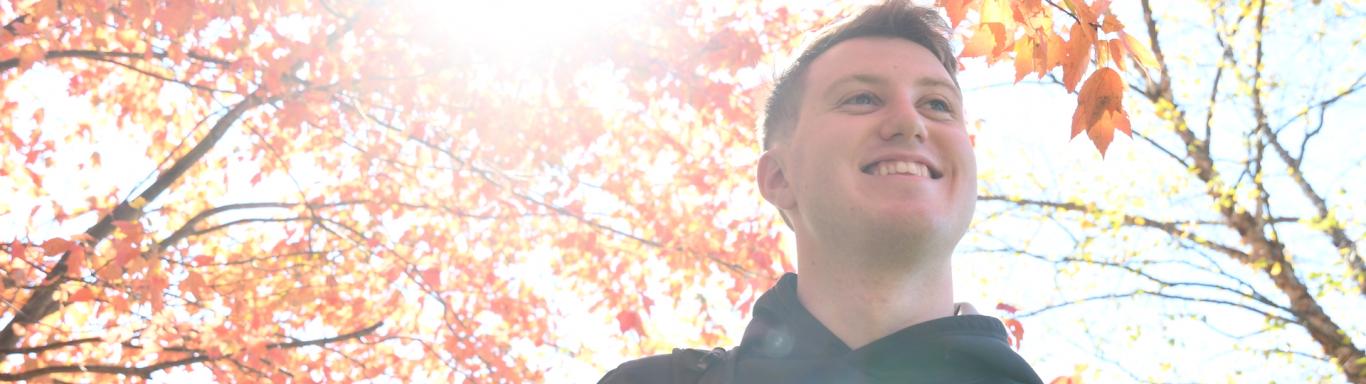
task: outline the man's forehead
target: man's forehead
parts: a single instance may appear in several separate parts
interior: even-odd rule
[[[907,83],[920,87],[943,87],[951,89],[958,93],[958,88],[939,59],[931,52],[919,44],[905,39],[886,37],[861,37],[839,42],[814,60],[807,75],[808,84],[817,87],[829,87],[849,82],[875,84],[880,83]]]

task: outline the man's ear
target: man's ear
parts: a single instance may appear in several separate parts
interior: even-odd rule
[[[757,180],[761,194],[764,198],[782,211],[795,208],[796,202],[792,185],[786,176],[786,169],[778,150],[774,148],[767,151],[759,159]]]

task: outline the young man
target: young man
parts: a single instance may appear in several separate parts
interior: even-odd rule
[[[976,199],[976,160],[965,127],[961,94],[956,81],[956,63],[947,41],[948,27],[935,11],[894,0],[871,8],[820,36],[778,81],[765,111],[763,154],[756,177],[763,197],[777,208],[796,235],[799,274],[787,274],[759,299],[740,345],[731,351],[691,352],[687,350],[628,362],[604,376],[601,383],[1042,383],[1036,373],[1007,345],[1005,328],[993,317],[958,313],[952,300],[951,253],[971,221]]]

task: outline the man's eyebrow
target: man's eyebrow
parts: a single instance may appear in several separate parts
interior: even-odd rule
[[[839,79],[833,82],[826,88],[826,92],[832,91],[847,83],[859,83],[865,85],[874,85],[883,84],[888,82],[884,77],[871,74],[853,74]],[[935,88],[943,88],[950,91],[956,96],[961,97],[961,91],[955,83],[950,80],[938,77],[932,77],[926,76],[916,79],[914,85],[918,87]]]
[[[833,82],[828,86],[826,88],[827,92],[837,89],[847,83],[859,83],[865,85],[875,85],[888,82],[883,77],[870,74],[854,74],[843,77]]]
[[[935,87],[944,88],[951,91],[956,96],[961,97],[961,91],[958,87],[957,84],[949,80],[938,77],[921,77],[915,81],[915,85],[919,87]]]

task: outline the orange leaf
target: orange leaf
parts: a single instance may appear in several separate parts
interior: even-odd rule
[[[1048,34],[1044,67],[1039,70],[1039,76],[1041,79],[1045,72],[1050,71],[1061,63],[1065,56],[1064,49],[1065,45],[1061,37],[1053,32]]]
[[[58,238],[53,238],[44,242],[41,246],[46,256],[52,256],[60,254],[67,251],[73,245],[69,240]]]
[[[949,19],[952,27],[956,28],[961,21],[966,17],[966,5],[970,0],[940,0],[939,5],[945,8],[945,12]]]
[[[1123,59],[1125,54],[1123,45],[1121,40],[1115,39],[1110,40],[1106,40],[1110,57],[1119,69],[1120,71],[1124,71],[1126,67]]]
[[[70,296],[67,301],[69,303],[74,303],[79,302],[90,301],[94,300],[94,294],[89,287],[82,287]]]
[[[1079,81],[1089,65],[1090,57],[1090,52],[1094,38],[1094,34],[1091,27],[1081,23],[1073,24],[1069,38],[1064,47],[1065,52],[1062,61],[1064,86],[1070,92],[1074,92]]]
[[[1116,71],[1104,66],[1091,75],[1078,93],[1078,106],[1073,116],[1072,137],[1085,130],[1103,156],[1113,137],[1113,132],[1116,127],[1127,134],[1131,135],[1128,117],[1122,106],[1124,83]]]
[[[1034,71],[1035,60],[1034,55],[1036,45],[1031,39],[1027,38],[1021,38],[1016,41],[1014,52],[1015,52],[1014,64],[1016,72],[1015,81],[1017,83],[1026,75]]]
[[[995,39],[993,34],[990,29],[983,26],[979,26],[972,36],[966,39],[963,51],[960,53],[960,57],[973,57],[984,56],[991,52],[995,45]]]
[[[21,48],[18,54],[19,64],[19,69],[21,70],[29,68],[34,63],[45,58],[46,52],[38,43],[34,42],[26,45]]]
[[[74,279],[79,279],[83,273],[83,269],[86,263],[86,253],[84,247],[73,243],[69,249],[70,253],[67,262],[67,276]]]
[[[988,62],[993,62],[998,58],[1009,48],[1007,45],[1007,34],[1004,25],[1001,23],[986,23],[985,25],[989,28],[993,35],[994,39],[994,43],[991,56],[989,58]]]
[[[185,279],[180,282],[179,287],[180,291],[186,293],[193,293],[198,298],[202,300],[204,298],[198,293],[206,284],[206,283],[201,274],[193,271],[189,271]]]
[[[1104,4],[1100,4],[1100,0],[1088,7],[1084,2],[1079,6],[1076,5],[1074,1],[1068,0],[1064,2],[1068,8],[1072,10],[1080,22],[1077,24],[1089,24],[1096,23],[1098,19],[1098,13],[1094,10],[1098,7],[1108,8],[1108,1]]]
[[[1105,21],[1101,24],[1101,28],[1104,32],[1109,33],[1114,33],[1123,31],[1124,27],[1122,23],[1115,17],[1111,14],[1107,14]],[[1099,4],[1099,1],[1096,3]]]
[[[1099,15],[1106,14],[1109,12],[1110,0],[1095,0],[1091,5],[1089,9],[1091,13],[1089,22],[1094,23],[1099,17]]]

